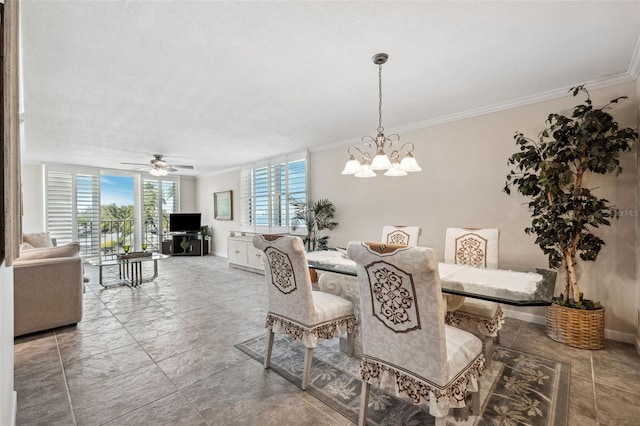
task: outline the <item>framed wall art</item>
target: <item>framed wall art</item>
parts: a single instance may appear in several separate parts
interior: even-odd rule
[[[232,200],[232,190],[217,192],[214,193],[214,219],[219,220],[233,220],[233,213],[232,209],[233,205]]]

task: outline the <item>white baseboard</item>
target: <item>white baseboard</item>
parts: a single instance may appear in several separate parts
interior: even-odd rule
[[[524,321],[537,324],[544,325],[546,324],[546,320],[544,316],[538,315],[532,313],[509,309],[506,305],[502,304],[501,307],[506,317],[513,318]]]
[[[501,305],[506,317],[513,318],[524,321],[537,324],[544,325],[546,324],[546,320],[544,316],[534,314],[529,312],[525,312],[509,309],[505,305]],[[634,334],[609,329],[605,329],[605,338],[626,343],[635,343],[640,355],[640,344]]]
[[[16,426],[17,418],[17,392],[13,390],[12,405],[11,422],[11,426]]]
[[[227,253],[222,253],[216,252],[212,254],[215,256],[222,257],[224,258],[227,258]]]
[[[626,333],[614,330],[605,329],[605,338],[616,341],[633,344],[635,340],[635,335],[630,333]]]

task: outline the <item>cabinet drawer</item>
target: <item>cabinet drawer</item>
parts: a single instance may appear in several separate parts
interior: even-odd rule
[[[234,240],[228,239],[228,262],[241,265],[247,265],[247,253],[248,243],[245,241]]]
[[[247,258],[248,266],[255,269],[264,270],[263,256],[263,252],[257,249],[251,245],[248,250],[248,254]]]

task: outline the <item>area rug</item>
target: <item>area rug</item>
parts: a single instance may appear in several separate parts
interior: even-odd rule
[[[495,350],[490,368],[486,369],[481,380],[481,409],[479,414],[471,413],[468,408],[451,410],[446,424],[460,426],[502,425],[563,426],[567,424],[570,368],[568,364],[509,349],[498,345]],[[310,381],[308,392],[356,424],[358,420],[361,384],[358,357],[350,358],[339,350],[338,338],[321,342],[314,352]],[[434,419],[427,411],[393,395],[385,393],[372,386],[368,419],[368,425],[425,425],[434,424]],[[287,336],[276,335],[270,368],[295,385],[300,386],[304,359],[304,346],[299,342],[291,342]],[[262,363],[266,344],[266,334],[236,345],[238,349]]]

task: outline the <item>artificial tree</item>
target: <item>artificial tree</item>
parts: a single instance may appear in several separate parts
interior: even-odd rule
[[[335,220],[335,205],[327,199],[321,199],[315,202],[311,200],[307,202],[298,200],[291,198],[290,203],[294,208],[294,214],[292,218],[292,230],[295,231],[304,224],[308,233],[303,238],[307,251],[327,249],[329,235],[320,236],[321,231],[334,229],[338,224]]]
[[[577,276],[576,265],[578,256],[582,261],[594,261],[605,242],[593,233],[594,228],[610,224],[609,218],[617,218],[618,214],[613,205],[606,199],[598,197],[591,188],[586,186],[586,179],[589,174],[620,174],[622,170],[619,159],[619,153],[630,150],[638,135],[636,130],[629,128],[620,129],[617,122],[606,110],[626,97],[615,98],[601,108],[594,108],[584,84],[570,89],[574,97],[580,94],[586,95],[586,100],[573,108],[570,118],[561,114],[550,114],[546,121],[547,127],[540,133],[537,142],[516,131],[514,138],[520,150],[509,158],[508,163],[516,167],[507,175],[504,190],[509,195],[512,187],[530,200],[528,204],[532,217],[531,225],[525,229],[525,233],[536,235],[536,243],[548,257],[550,267],[554,269],[564,269],[565,286],[564,291],[554,302],[566,306],[584,309],[599,309],[601,304],[582,298]]]

